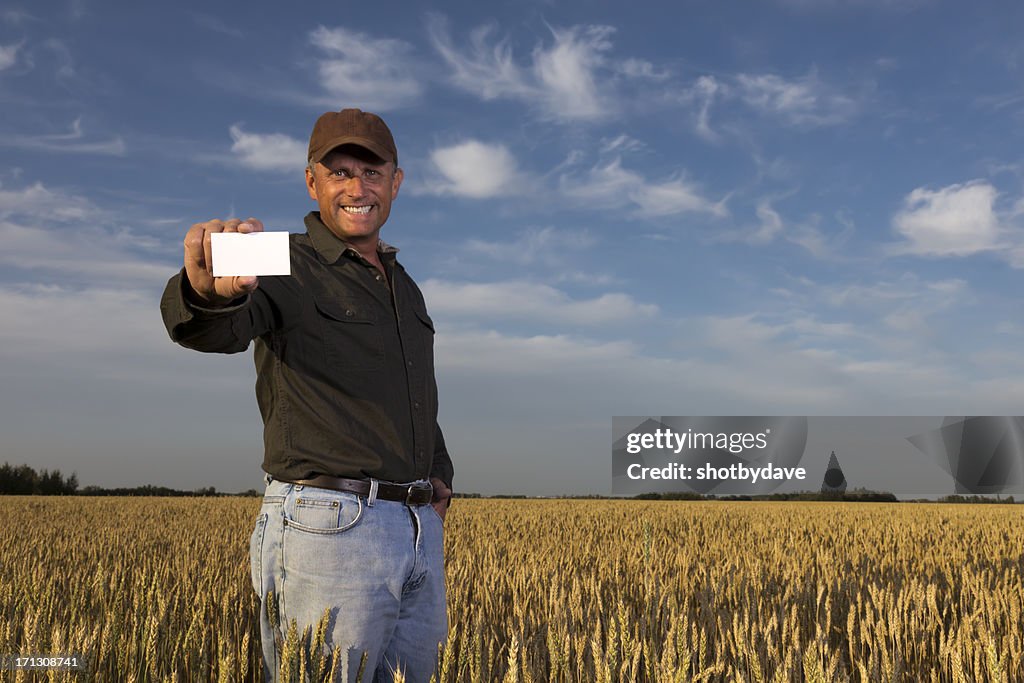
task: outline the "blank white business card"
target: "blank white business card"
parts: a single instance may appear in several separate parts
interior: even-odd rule
[[[290,275],[289,232],[256,232],[254,233],[215,233],[211,235],[213,277],[231,276],[261,276]]]

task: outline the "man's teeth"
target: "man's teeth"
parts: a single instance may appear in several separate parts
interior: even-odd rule
[[[369,205],[365,206],[348,206],[342,207],[345,212],[352,214],[367,214],[371,209],[373,205]]]

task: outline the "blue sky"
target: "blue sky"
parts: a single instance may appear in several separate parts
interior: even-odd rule
[[[251,356],[204,356],[171,345],[158,317],[159,292],[181,262],[181,239],[193,222],[215,217],[258,216],[272,229],[298,231],[311,204],[301,182],[311,124],[322,111],[356,106],[381,113],[394,130],[406,179],[382,236],[402,249],[400,258],[421,285],[434,318],[442,420],[462,491],[609,492],[612,415],[899,415],[1022,414],[1023,329],[1017,291],[1024,262],[1024,53],[1022,4],[892,0],[639,3],[362,3],[357,12],[235,3],[114,6],[80,2],[5,5],[0,23],[0,460],[78,472],[82,484],[257,487],[262,454]],[[851,484],[885,484],[884,466],[839,453]],[[825,452],[807,465],[819,482],[828,462]]]

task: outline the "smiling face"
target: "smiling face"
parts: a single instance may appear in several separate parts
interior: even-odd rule
[[[388,218],[392,201],[397,196],[403,177],[402,170],[390,162],[383,161],[364,148],[353,145],[344,145],[333,150],[311,169],[306,170],[306,182],[310,197],[317,202],[323,223],[339,238],[356,246],[375,250],[380,229]]]

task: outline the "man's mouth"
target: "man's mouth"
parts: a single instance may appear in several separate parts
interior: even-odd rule
[[[361,206],[343,206],[342,209],[347,213],[357,215],[364,215],[370,212],[372,205],[365,205]]]

